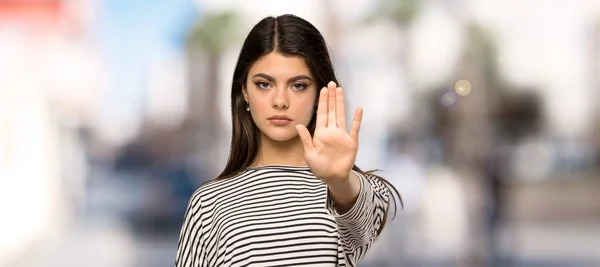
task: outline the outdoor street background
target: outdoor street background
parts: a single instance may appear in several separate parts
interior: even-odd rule
[[[600,266],[600,0],[545,1],[541,0],[239,0],[0,0],[0,267],[98,266],[125,267],[173,266],[181,222],[189,196],[202,183],[215,177],[225,165],[231,134],[229,99],[232,73],[242,43],[250,28],[265,16],[292,13],[305,18],[321,30],[329,45],[341,84],[347,90],[349,111],[360,105],[365,109],[357,164],[363,169],[377,169],[401,191],[405,204],[360,266]]]

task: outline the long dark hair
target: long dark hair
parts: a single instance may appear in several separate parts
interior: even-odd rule
[[[232,138],[229,158],[223,171],[215,180],[225,179],[235,175],[249,167],[258,155],[260,135],[259,130],[252,120],[250,113],[246,111],[246,103],[244,99],[242,89],[246,85],[248,72],[253,63],[261,57],[274,51],[287,56],[297,56],[303,58],[315,79],[317,88],[325,87],[330,80],[339,85],[337,78],[335,74],[325,41],[320,32],[309,22],[294,15],[287,14],[281,16],[264,18],[253,27],[242,46],[234,72],[231,92]],[[368,174],[378,178],[392,189],[391,196],[394,201],[396,212],[397,206],[397,200],[403,205],[402,199],[397,189],[385,179],[370,172],[361,171],[355,164],[352,169],[363,174]],[[311,120],[307,127],[312,136],[314,132],[316,120],[316,108]],[[318,104],[318,93],[314,103]]]

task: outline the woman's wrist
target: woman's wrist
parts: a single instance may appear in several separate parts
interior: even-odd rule
[[[328,184],[328,189],[335,203],[336,209],[338,213],[343,214],[347,212],[352,208],[356,201],[359,195],[361,188],[361,183],[360,178],[354,171],[350,171],[347,179],[333,179],[335,182]]]

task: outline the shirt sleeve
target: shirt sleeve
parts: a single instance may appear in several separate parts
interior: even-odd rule
[[[205,266],[204,262],[205,260],[204,253],[205,251],[201,249],[202,243],[202,223],[200,219],[200,209],[201,205],[200,201],[200,197],[197,190],[189,199],[179,236],[177,252],[176,253],[175,267],[192,267]]]
[[[327,208],[333,215],[336,221],[338,227],[339,237],[341,241],[346,260],[351,266],[355,266],[366,254],[374,242],[382,225],[389,206],[389,189],[384,183],[374,176],[366,175],[366,176],[354,171],[360,179],[361,183],[361,188],[356,201],[352,208],[344,214],[339,214],[336,209],[335,202],[329,192],[327,194]]]

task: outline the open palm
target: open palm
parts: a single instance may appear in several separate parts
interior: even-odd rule
[[[357,108],[354,115],[354,119],[349,134],[346,129],[346,123],[344,97],[343,89],[338,87],[334,82],[330,82],[327,88],[323,88],[320,93],[317,111],[317,120],[313,138],[306,127],[300,124],[296,126],[298,132],[303,144],[305,153],[305,158],[314,175],[328,184],[334,183],[342,180],[348,178],[355,161],[358,149],[358,135],[363,113],[362,108]]]

